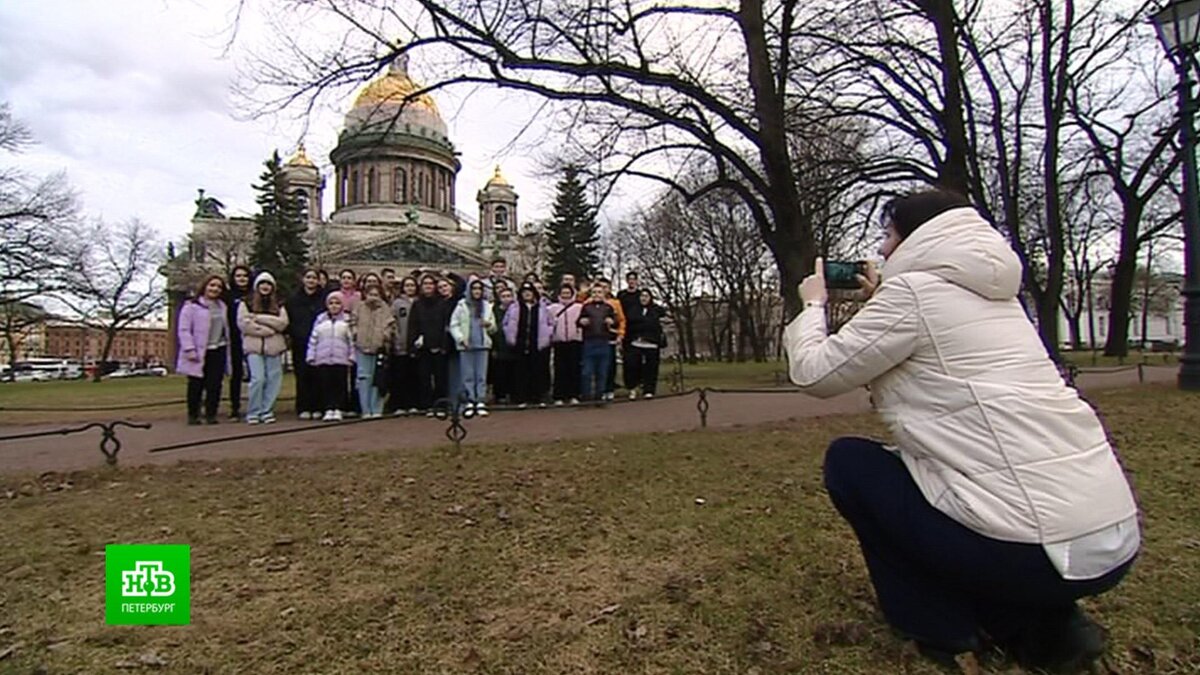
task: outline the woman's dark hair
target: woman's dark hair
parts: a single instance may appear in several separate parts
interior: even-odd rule
[[[906,239],[921,225],[946,212],[958,208],[971,207],[970,201],[960,194],[948,190],[935,188],[916,192],[892,200],[884,205],[881,218],[884,225],[893,224],[902,239]]]
[[[230,272],[229,278],[225,283],[227,289],[231,291],[236,290],[244,290],[236,286],[236,275],[239,270],[246,272],[248,278],[246,290],[250,290],[253,282],[253,278],[254,274],[252,269],[246,265],[240,264],[233,267]]]
[[[437,295],[436,285],[437,283],[437,278],[430,274],[426,273],[420,277],[418,284],[418,292],[423,297],[429,297],[424,295],[424,287],[427,281],[434,284],[433,296]]]

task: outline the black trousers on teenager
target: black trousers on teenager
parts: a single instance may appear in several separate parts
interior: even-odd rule
[[[389,369],[389,386],[388,399],[385,406],[385,412],[390,414],[398,410],[408,410],[418,407],[418,392],[417,359],[409,355],[395,355],[388,359]]]
[[[1097,595],[1114,587],[1128,571],[1132,560],[1096,579],[1076,581],[1064,580],[1039,545],[1007,542],[986,537],[960,524],[928,503],[900,458],[875,441],[843,437],[830,445],[825,460],[825,485],[834,505],[855,531],[882,611],[890,624],[905,636],[953,654],[976,649],[981,631],[1002,644],[1029,638],[1047,640],[1065,634],[1068,624],[1077,613],[1076,599]]]
[[[492,386],[493,403],[498,404],[512,403],[513,391],[513,373],[515,366],[515,356],[509,356],[497,357],[494,351],[489,364],[488,376]]]
[[[230,345],[230,369],[229,396],[231,415],[235,417],[240,416],[242,385],[246,374],[245,365],[245,356],[239,339]]]
[[[416,367],[417,373],[418,407],[422,410],[429,410],[433,408],[437,401],[446,397],[448,392],[447,385],[448,370],[447,355],[443,353],[433,353],[422,349],[418,354]]]
[[[341,365],[324,365],[315,367],[317,372],[322,395],[322,406],[325,411],[333,410],[344,411],[348,409],[348,397],[349,366]]]
[[[640,386],[643,394],[657,394],[656,390],[660,363],[660,350],[629,346],[625,351],[625,383],[628,390],[633,391]]]
[[[553,399],[557,401],[563,401],[580,398],[580,386],[582,355],[582,342],[576,341],[570,341],[555,344],[553,348],[554,367],[553,388]]]
[[[296,390],[295,409],[297,413],[312,413],[323,412],[321,386],[316,367],[306,363],[307,344],[300,346],[293,347],[291,351]]]
[[[526,353],[518,354],[513,373],[514,388],[513,395],[515,404],[543,404],[548,387],[550,350],[546,349]]]
[[[205,351],[203,369],[203,377],[188,377],[187,396],[187,406],[189,418],[196,419],[200,418],[202,399],[205,418],[215,419],[218,413],[223,378],[225,371],[227,346]]]

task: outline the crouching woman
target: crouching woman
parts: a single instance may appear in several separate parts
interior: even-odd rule
[[[829,397],[869,384],[873,403],[891,430],[895,447],[860,438],[836,439],[825,456],[825,482],[831,500],[856,533],[882,611],[894,629],[932,659],[952,664],[955,654],[980,650],[985,640],[997,644],[1028,668],[1075,669],[1092,661],[1103,652],[1106,632],[1079,609],[1075,600],[1109,591],[1125,576],[1138,552],[1140,537],[1135,500],[1097,414],[1062,380],[1017,299],[1023,273],[1019,261],[1001,235],[962,197],[943,191],[925,191],[897,199],[885,208],[884,280],[860,278],[871,299],[836,335],[827,335],[822,264],[799,287],[804,310],[784,331],[791,380],[814,395]]]

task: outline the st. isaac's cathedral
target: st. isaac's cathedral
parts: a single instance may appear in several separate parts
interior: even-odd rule
[[[411,96],[422,88],[407,75],[407,55],[401,55],[389,65],[388,72],[367,84],[356,97],[329,158],[333,175],[326,174],[308,157],[302,144],[283,166],[289,193],[306,204],[310,262],[336,276],[339,269],[350,268],[359,273],[390,267],[402,275],[415,268],[448,269],[462,273],[483,272],[495,256],[507,257],[513,269],[535,269],[536,257],[529,238],[518,231],[518,195],[498,168],[478,193],[476,215],[467,216],[456,202],[456,181],[461,162],[436,103],[430,95]],[[200,191],[187,250],[179,252],[166,266],[173,301],[177,301],[206,274],[224,274],[236,263],[247,261],[254,239],[254,222],[251,218],[225,217],[219,200]],[[333,213],[324,218],[325,199],[333,198]]]

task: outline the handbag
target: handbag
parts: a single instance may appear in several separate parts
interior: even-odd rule
[[[385,392],[389,391],[390,385],[390,358],[386,352],[381,352],[376,355],[374,376],[372,383],[375,388],[381,392]]]

